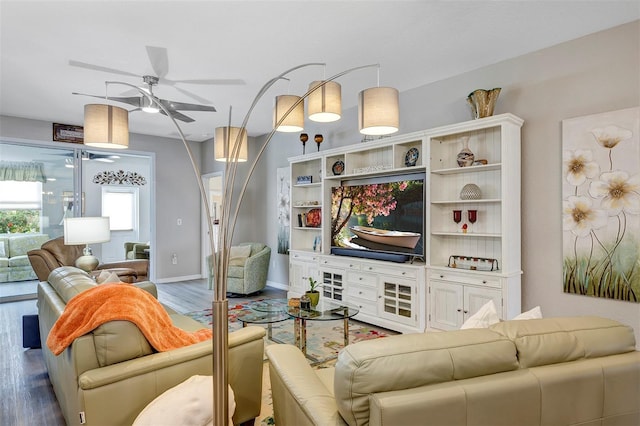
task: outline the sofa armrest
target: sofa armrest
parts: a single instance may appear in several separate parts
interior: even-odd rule
[[[29,251],[27,254],[32,267],[39,281],[47,281],[50,272],[59,267],[60,265],[53,255],[48,251],[41,249],[35,249]]]
[[[267,346],[265,351],[270,362],[269,367],[275,420],[276,424],[293,425],[342,425],[346,424],[339,414],[332,389],[328,389],[309,364],[305,357],[299,349],[293,345],[282,344]]]

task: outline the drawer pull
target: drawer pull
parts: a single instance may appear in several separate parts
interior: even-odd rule
[[[362,291],[359,291],[359,294],[362,295],[363,294]]]
[[[444,275],[442,275],[438,276],[442,279],[444,279]]]
[[[467,314],[470,312],[466,310],[462,311],[466,314]]]
[[[457,312],[461,312],[463,310],[461,309],[457,309]]]
[[[485,280],[482,281],[483,284],[487,284],[487,281]]]
[[[403,270],[402,275],[406,275],[406,272],[404,271]]]

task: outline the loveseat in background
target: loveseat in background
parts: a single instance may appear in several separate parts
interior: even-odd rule
[[[213,349],[211,340],[164,352],[156,352],[134,323],[127,321],[111,321],[78,338],[58,356],[54,355],[45,343],[49,332],[64,310],[68,301],[74,296],[97,285],[87,273],[74,267],[66,266],[53,270],[47,280],[38,284],[38,314],[43,356],[55,394],[68,425],[130,425],[144,408],[159,395],[195,375],[213,375]],[[249,421],[259,415],[261,404],[264,337],[264,328],[253,326],[229,333],[229,382],[235,394],[236,408],[233,419],[236,424]],[[166,310],[175,326],[191,332],[204,328],[202,324],[165,306]],[[149,292],[157,298],[156,285],[148,281],[132,284]]]
[[[7,282],[33,280],[38,279],[27,256],[28,251],[36,248],[40,248],[43,243],[50,239],[49,235],[38,233],[4,233],[0,235],[0,283]]]
[[[636,349],[633,329],[612,320],[595,317],[572,317],[499,322],[488,328],[400,335],[351,344],[341,351],[335,367],[313,370],[299,350],[291,345],[268,345],[266,350],[269,361],[275,422],[279,425],[495,425],[640,425],[640,353]]]

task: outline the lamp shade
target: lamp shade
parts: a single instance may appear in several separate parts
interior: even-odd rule
[[[294,95],[281,95],[276,97],[274,111],[274,128],[280,132],[295,132],[302,131],[304,127],[304,104],[301,100],[296,107],[286,116],[285,115],[293,105],[301,99],[301,97]],[[276,127],[277,123],[284,117],[284,119],[280,125]]]
[[[122,108],[110,105],[100,104],[86,104],[84,111],[84,144],[92,147],[126,149],[129,143],[128,116],[128,111]]]
[[[388,87],[375,87],[363,90],[359,94],[358,102],[359,110],[359,127],[360,133],[367,135],[384,135],[396,132],[399,128],[399,95],[397,89]]]
[[[246,162],[248,157],[248,147],[246,130],[236,127],[219,127],[215,129],[214,152],[215,160],[223,162],[230,161],[235,161],[234,155],[234,145],[238,139],[238,135],[240,135],[240,145],[237,160],[239,162]]]
[[[341,87],[339,83],[332,81],[327,82],[322,85],[323,81],[315,81],[309,84],[309,90],[317,89],[310,93],[307,99],[307,104],[308,118],[313,121],[320,122],[331,122],[339,120],[341,116]]]
[[[64,243],[67,245],[76,245],[97,243],[101,243],[110,241],[110,224],[109,217],[74,217],[74,218],[64,218]]]

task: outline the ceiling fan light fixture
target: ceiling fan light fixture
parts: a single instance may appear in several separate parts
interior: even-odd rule
[[[246,162],[248,158],[248,141],[246,129],[242,129],[237,127],[219,127],[215,129],[214,150],[214,154],[215,160],[221,162],[234,161],[232,157],[234,145],[238,139],[238,135],[242,132],[240,139],[240,146],[237,161],[240,162]]]
[[[370,135],[387,135],[398,131],[399,127],[399,94],[397,89],[389,87],[373,87],[360,92],[358,98],[358,116],[359,130],[361,134]]]
[[[274,128],[280,132],[298,132],[304,130],[304,104],[301,100],[301,97],[294,95],[281,95],[276,97],[274,111]],[[285,117],[285,115],[294,104],[299,101],[300,101],[292,111]],[[284,117],[283,121],[276,128],[277,123]]]
[[[142,96],[141,99],[141,109],[143,112],[150,113],[158,113],[160,110],[155,104],[153,100],[150,97],[146,96]],[[144,89],[142,89],[146,91],[148,90]]]
[[[307,99],[307,104],[308,118],[313,121],[318,122],[332,122],[341,119],[341,85],[334,81],[322,82],[324,81],[312,81],[309,86],[309,91],[314,90],[309,95]]]
[[[129,142],[128,117],[128,111],[122,108],[110,105],[98,104],[86,104],[84,111],[84,144],[93,147],[104,148],[127,149]]]

